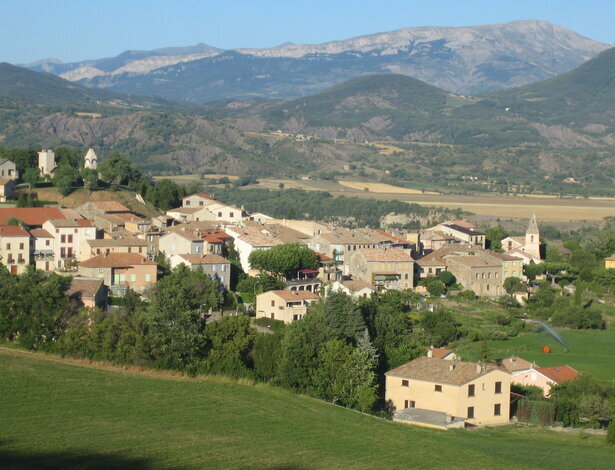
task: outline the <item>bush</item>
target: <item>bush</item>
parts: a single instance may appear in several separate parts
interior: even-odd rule
[[[606,437],[607,443],[611,444],[615,444],[615,417],[613,417],[610,423],[608,428]]]
[[[446,288],[445,284],[436,278],[433,278],[426,283],[426,287],[430,295],[438,297],[442,295],[446,292]]]

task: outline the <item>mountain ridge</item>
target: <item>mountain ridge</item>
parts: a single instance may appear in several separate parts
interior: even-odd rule
[[[411,76],[456,94],[473,95],[543,80],[572,69],[609,46],[581,36],[563,27],[536,20],[520,20],[509,23],[463,27],[418,27],[365,35],[353,38],[313,45],[297,44],[282,44],[273,48],[224,50],[205,45],[183,48],[168,48],[151,51],[126,51],[117,57],[66,64],[46,63],[32,66],[37,70],[47,69],[68,79],[93,87],[107,88],[118,92],[157,95],[172,99],[187,99],[197,104],[227,98],[249,99],[253,97],[290,99],[311,94],[361,75],[379,73],[396,73]],[[200,88],[200,93],[186,94],[186,87]]]

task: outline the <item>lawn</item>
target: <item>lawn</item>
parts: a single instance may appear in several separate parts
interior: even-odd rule
[[[220,378],[195,379],[82,365],[14,351],[0,350],[0,469],[43,469],[62,468],[107,469],[116,468],[147,469],[260,468],[265,469],[380,468],[488,468],[492,469],[545,468],[569,469],[586,468],[612,468],[615,449],[606,445],[604,437],[571,436],[537,429],[524,429],[511,426],[470,431],[438,431],[405,426],[340,408],[269,386],[238,383]]]
[[[509,356],[513,354],[535,362],[544,367],[568,364],[581,372],[589,373],[602,380],[611,381],[615,386],[615,369],[613,361],[615,354],[615,325],[611,324],[606,330],[556,330],[568,344],[567,350],[550,335],[543,331],[536,333],[523,333],[511,339],[500,341],[488,341],[491,358],[500,358]],[[460,352],[470,359],[476,359],[477,343],[467,343],[460,346]],[[549,346],[551,352],[547,354],[542,353],[541,349],[543,345]]]

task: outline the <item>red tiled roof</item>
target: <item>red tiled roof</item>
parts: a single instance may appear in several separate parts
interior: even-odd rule
[[[229,264],[230,262],[226,259],[218,255],[214,254],[209,254],[205,255],[199,254],[185,254],[181,255],[178,255],[187,261],[191,264],[195,265],[206,264]]]
[[[297,300],[308,300],[312,299],[316,300],[320,298],[318,295],[310,291],[301,291],[279,290],[272,290],[265,293],[273,293],[284,300],[290,301]],[[262,293],[258,295],[263,295]]]
[[[5,225],[7,220],[11,217],[13,217],[22,221],[27,225],[32,226],[42,226],[47,221],[53,219],[62,219],[66,220],[66,217],[59,208],[41,207],[39,208],[0,208],[0,225]]]
[[[214,200],[216,200],[217,199],[213,196],[208,194],[202,193],[198,193],[183,197],[182,199],[185,199],[193,196],[197,196],[201,197],[205,199]]]
[[[117,201],[100,201],[96,202],[91,203],[104,212],[130,212],[130,209],[125,206]]]
[[[549,379],[558,384],[565,381],[571,380],[575,380],[580,376],[579,372],[569,366],[565,365],[566,366],[561,366],[541,368],[536,368],[536,371],[547,377]]]
[[[2,178],[4,179],[0,179],[0,186],[5,185],[8,183],[13,181],[12,179],[6,178]]]
[[[375,228],[375,232],[379,233],[381,235],[389,238],[397,242],[403,243],[406,244],[410,244],[411,242],[405,239],[390,234],[382,230],[376,229]]]
[[[110,253],[106,254],[101,254],[80,263],[81,266],[92,268],[117,267],[126,267],[138,265],[156,265],[156,263],[148,259],[137,253]]]
[[[94,227],[95,225],[91,220],[85,219],[79,219],[74,221],[81,227]]]
[[[47,231],[43,229],[32,229],[34,230],[30,230],[30,233],[33,237],[38,238],[53,238],[53,236]]]
[[[29,233],[24,229],[20,226],[0,226],[0,237],[29,237]]]
[[[431,357],[438,359],[443,359],[449,355],[449,354],[454,353],[454,351],[450,349],[440,348],[432,348],[431,351],[432,355]]]
[[[317,257],[320,262],[331,261],[334,259],[324,254],[319,252],[315,252],[315,253]]]

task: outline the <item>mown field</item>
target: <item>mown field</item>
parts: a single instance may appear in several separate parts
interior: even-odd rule
[[[568,345],[567,349],[559,343],[549,334],[543,330],[537,333],[523,333],[511,339],[500,341],[487,341],[491,358],[499,358],[508,357],[513,354],[528,360],[534,361],[541,366],[546,367],[561,365],[568,365],[580,371],[594,375],[597,379],[609,381],[615,385],[615,368],[613,360],[615,356],[615,325],[611,324],[606,330],[576,330],[556,329]],[[478,343],[466,343],[459,349],[463,354],[472,359],[477,359]],[[547,354],[542,353],[541,349],[544,345],[549,346],[551,352]]]
[[[615,449],[607,445],[603,436],[573,436],[536,429],[526,429],[510,426],[469,431],[436,431],[397,424],[330,405],[269,386],[242,384],[219,378],[184,378],[152,373],[97,367],[3,349],[0,353],[0,469],[118,469],[214,469],[218,468],[295,469],[441,468],[544,469],[612,468]]]

